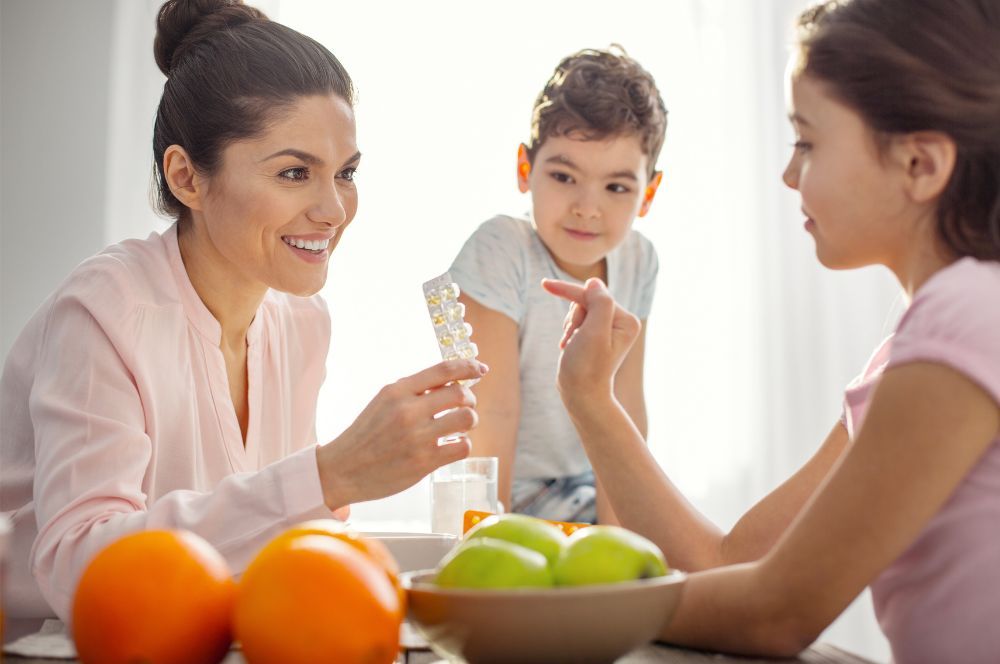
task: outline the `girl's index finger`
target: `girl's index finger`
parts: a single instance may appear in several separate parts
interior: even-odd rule
[[[542,286],[545,290],[554,295],[585,306],[585,290],[583,286],[556,279],[542,279]]]

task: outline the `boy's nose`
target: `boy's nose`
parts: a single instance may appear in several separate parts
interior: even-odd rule
[[[592,197],[586,196],[582,196],[571,206],[571,212],[577,217],[583,219],[595,219],[601,217],[600,209],[596,202]]]

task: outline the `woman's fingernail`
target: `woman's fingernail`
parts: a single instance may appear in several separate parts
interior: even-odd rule
[[[480,375],[484,375],[489,371],[489,367],[485,363],[479,362],[479,371]]]

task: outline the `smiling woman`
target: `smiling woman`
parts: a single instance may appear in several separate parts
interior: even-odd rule
[[[155,57],[167,79],[157,114],[153,144],[160,208],[177,220],[165,233],[116,244],[81,264],[43,304],[12,346],[0,384],[0,478],[4,510],[12,512],[14,525],[10,580],[3,588],[10,639],[54,614],[66,619],[79,573],[96,552],[127,533],[152,527],[193,530],[214,545],[238,573],[264,542],[296,521],[333,514],[344,516],[349,503],[387,496],[412,485],[436,467],[468,455],[467,431],[476,424],[473,395],[454,381],[482,376],[487,369],[474,361],[443,362],[383,388],[362,413],[337,439],[318,446],[315,431],[317,396],[325,375],[330,325],[325,304],[316,293],[325,285],[330,257],[356,213],[358,200],[353,178],[358,162],[351,78],[328,49],[235,0],[170,0],[159,10]],[[438,446],[439,437],[457,435],[457,443]]]

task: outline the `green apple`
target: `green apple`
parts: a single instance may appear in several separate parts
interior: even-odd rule
[[[647,539],[629,530],[615,526],[600,525],[580,529],[568,538],[566,548],[553,570],[556,585],[576,586],[593,584],[612,583],[662,576],[666,574],[668,569],[663,554],[657,546]]]
[[[505,514],[491,516],[480,522],[466,534],[466,541],[470,542],[483,537],[502,540],[531,549],[545,556],[550,567],[554,566],[566,545],[567,538],[560,528],[544,520],[520,514]]]
[[[536,551],[505,541],[481,537],[456,548],[443,559],[435,580],[438,586],[452,588],[475,588],[480,589],[542,587],[552,587],[553,578],[545,557]]]

